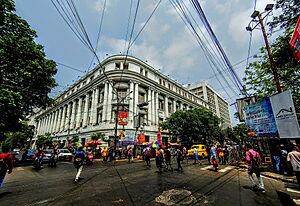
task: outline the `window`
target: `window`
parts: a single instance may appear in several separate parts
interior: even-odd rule
[[[170,103],[168,103],[168,112],[171,113],[172,111],[172,104]]]
[[[146,101],[145,98],[145,94],[143,93],[139,93],[138,100],[138,102],[139,104],[145,102]]]
[[[127,90],[125,89],[119,89],[118,88],[117,93],[119,99],[125,98],[127,94]]]
[[[148,77],[148,71],[145,71],[145,77]]]
[[[165,81],[163,81],[163,86],[165,86]]]
[[[150,141],[150,136],[149,135],[145,135],[145,141],[148,142]]]
[[[128,63],[126,64],[124,64],[123,67],[124,70],[128,70],[129,66]]]
[[[144,126],[145,125],[145,121],[146,119],[145,114],[140,114],[140,126]]]
[[[143,68],[140,68],[140,74],[144,75],[143,74]]]
[[[120,69],[120,63],[115,63],[115,69]]]
[[[159,100],[159,110],[164,110],[164,101],[163,100]]]
[[[169,82],[168,84],[168,88],[171,89],[171,86]]]
[[[160,78],[159,80],[159,84],[162,84],[162,80]]]
[[[94,78],[94,76],[91,76],[90,79],[90,83]]]

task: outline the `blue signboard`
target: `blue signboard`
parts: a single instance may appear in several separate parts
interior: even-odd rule
[[[279,137],[275,119],[272,108],[271,102],[269,98],[266,98],[254,104],[252,104],[248,105],[245,109],[246,115],[246,120],[245,122],[247,126],[249,131],[251,132],[253,137],[262,138],[270,138]]]

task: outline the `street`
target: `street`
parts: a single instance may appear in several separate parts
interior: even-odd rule
[[[239,169],[233,166],[221,166],[220,171],[218,172],[211,171],[211,166],[205,164],[201,165],[193,165],[191,160],[188,164],[183,164],[184,172],[172,171],[164,172],[161,174],[156,173],[155,161],[151,161],[152,167],[148,169],[143,162],[139,162],[128,164],[127,162],[111,163],[104,164],[100,162],[95,162],[94,166],[84,167],[82,175],[83,179],[77,185],[73,181],[76,171],[71,162],[60,162],[56,168],[50,168],[45,165],[44,169],[38,171],[34,170],[32,166],[16,167],[12,174],[8,175],[1,192],[0,196],[1,206],[6,205],[119,205],[226,205],[282,205],[279,196],[283,197],[286,206],[288,199],[284,199],[285,194],[289,194],[293,198],[299,197],[300,193],[295,190],[287,190],[284,183],[270,178],[264,178],[266,193],[254,192],[246,187],[250,186],[245,169]],[[175,167],[175,160],[172,165]]]

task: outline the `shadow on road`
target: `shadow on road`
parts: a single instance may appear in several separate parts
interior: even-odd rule
[[[11,194],[13,192],[2,192],[4,193],[0,193],[0,199],[7,195]]]

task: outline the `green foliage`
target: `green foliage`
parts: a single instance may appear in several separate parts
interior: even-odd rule
[[[285,29],[289,29],[294,28],[298,19],[300,11],[300,1],[298,0],[277,0],[275,5],[275,9],[280,11],[278,16],[274,16],[273,21],[268,24],[271,26],[271,29],[278,27]]]
[[[93,133],[91,137],[92,140],[96,141],[100,139],[103,140],[105,136],[104,135],[103,133],[99,132],[95,133]]]
[[[51,146],[53,142],[52,139],[51,135],[50,134],[47,134],[43,135],[38,135],[37,139],[36,144],[38,148],[43,148],[45,146]]]
[[[27,142],[28,138],[29,140],[33,138],[34,132],[34,128],[32,125],[28,125],[27,122],[21,122],[21,126],[19,131],[13,132],[9,132],[5,133],[5,136],[6,138],[3,144],[6,145],[10,148],[20,148],[25,147],[27,146]]]
[[[213,113],[205,109],[195,109],[184,111],[179,110],[171,115],[169,119],[168,119],[160,125],[164,129],[168,129],[173,136],[179,137],[182,143],[186,144],[190,144],[194,142],[210,142],[214,139],[219,138],[221,129],[219,128],[220,123],[220,119],[212,114]]]
[[[14,13],[15,9],[14,2],[11,0],[1,0],[0,4],[0,75],[0,132],[0,138],[4,139],[4,133],[10,131],[17,131],[21,129],[20,119],[24,119],[35,107],[44,107],[49,101],[48,94],[55,85],[55,81],[53,77],[57,73],[55,61],[45,59],[45,54],[41,45],[37,44],[34,40],[37,36],[35,31],[31,29],[26,21]]]

